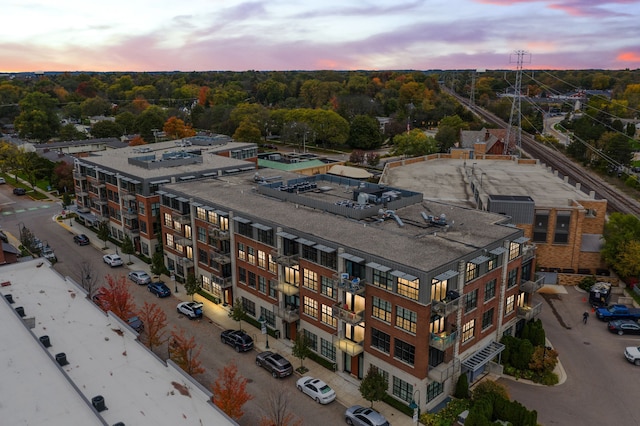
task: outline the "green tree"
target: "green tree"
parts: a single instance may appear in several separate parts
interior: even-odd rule
[[[56,100],[52,97],[46,94],[38,92],[34,92],[26,95],[19,103],[21,113],[16,117],[14,124],[19,133],[20,137],[36,139],[41,142],[46,142],[52,137],[57,134],[60,125],[58,117],[56,113]]]
[[[200,283],[193,273],[189,273],[186,280],[185,285],[185,290],[187,295],[192,297],[192,301],[193,299],[193,295],[197,292],[200,287]]]
[[[303,330],[299,330],[296,336],[292,350],[292,354],[296,357],[300,359],[301,363],[300,368],[301,371],[307,371],[304,370],[303,361],[310,355],[311,351],[309,339],[308,339]]]
[[[632,274],[633,266],[628,264],[634,262],[640,265],[640,258],[636,258],[633,253],[635,244],[630,245],[631,242],[640,242],[640,220],[635,215],[618,213],[612,213],[605,224],[603,235],[604,243],[601,250],[602,259],[616,271],[621,270],[620,275],[627,276],[632,276],[624,274]],[[632,249],[632,253],[625,253],[625,248]]]
[[[427,155],[438,152],[438,148],[437,143],[434,138],[427,136],[421,129],[414,129],[407,133],[396,135],[394,141],[395,146],[393,151],[395,155],[418,156]]]
[[[139,134],[147,141],[155,141],[153,129],[162,129],[167,118],[164,110],[158,106],[153,105],[144,110],[135,120],[135,126]]]
[[[109,101],[99,97],[94,97],[84,100],[80,105],[81,111],[83,117],[103,116],[107,114],[111,109],[111,104]]]
[[[64,192],[62,198],[63,209],[65,209],[72,204],[72,201],[70,196],[68,192]]]
[[[80,131],[76,128],[74,124],[67,124],[62,126],[58,136],[61,141],[65,141],[84,140],[89,138],[85,133]]]
[[[113,137],[118,138],[123,135],[123,130],[121,126],[117,122],[109,120],[103,120],[94,124],[91,128],[91,135],[96,138],[106,138]]]
[[[382,142],[379,123],[376,118],[366,115],[356,115],[351,122],[349,137],[347,142],[350,148],[367,150],[379,148]]]
[[[97,237],[104,242],[104,246],[103,249],[107,249],[107,243],[106,243],[110,235],[110,232],[108,222],[104,221],[100,221],[98,225],[97,232]]]
[[[468,379],[466,373],[462,373],[459,377],[456,384],[454,396],[460,399],[465,399],[469,398],[469,386]]]
[[[233,135],[233,139],[234,139],[240,142],[250,142],[259,143],[261,140],[261,131],[256,124],[252,122],[247,118],[243,119]]]
[[[131,264],[131,254],[135,254],[135,248],[134,244],[132,240],[127,233],[126,235],[125,233],[122,243],[121,249],[123,254],[127,254],[128,256],[128,263]]]
[[[246,318],[246,312],[242,304],[242,299],[236,298],[232,307],[228,314],[229,317],[238,322],[240,330],[242,330],[242,326],[241,321]]]
[[[155,251],[153,254],[151,259],[150,270],[153,275],[159,275],[169,273],[164,263],[164,256],[162,251]]]
[[[388,385],[387,381],[383,375],[374,365],[370,365],[366,375],[362,380],[360,384],[359,390],[363,398],[371,403],[371,407],[373,407],[374,402],[382,400],[386,396]]]

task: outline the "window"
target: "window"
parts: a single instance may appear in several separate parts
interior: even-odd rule
[[[547,237],[549,217],[549,211],[546,210],[542,211],[536,211],[535,215],[533,233],[533,242],[537,242],[546,243]]]
[[[431,287],[431,301],[443,301],[446,297],[448,282],[448,280],[440,281],[433,279]]]
[[[196,216],[197,218],[202,220],[206,220],[206,210],[202,207],[196,207]]]
[[[246,272],[247,272],[245,268],[239,267],[238,270],[238,281],[241,283],[245,283],[246,285]]]
[[[413,300],[418,300],[419,292],[419,280],[417,279],[410,281],[404,278],[399,277],[398,280],[397,294],[404,296]]]
[[[510,270],[508,273],[508,277],[507,288],[511,288],[515,286],[517,283],[517,275],[518,271],[516,267],[515,269]]]
[[[274,234],[272,229],[266,230],[258,229],[257,236],[258,236],[257,240],[260,242],[270,246],[274,246]]]
[[[309,347],[315,352],[317,352],[317,335],[305,329],[303,331]]]
[[[468,341],[474,337],[475,329],[475,319],[472,319],[463,325],[462,330],[462,341],[463,343]]]
[[[266,307],[260,307],[260,311],[261,315],[265,320],[266,324],[272,327],[276,327],[275,326],[276,317],[274,312],[265,308]]]
[[[257,255],[257,259],[258,263],[257,263],[260,268],[266,269],[267,265],[267,263],[266,252],[262,251],[263,250],[258,250]]]
[[[250,246],[247,246],[247,261],[250,263],[255,265],[256,261],[255,250],[255,248]]]
[[[490,281],[485,284],[485,289],[484,300],[487,301],[495,297],[496,287],[496,279]]]
[[[371,346],[375,348],[380,350],[385,353],[390,353],[390,335],[383,332],[372,327],[372,337]]]
[[[337,324],[337,319],[333,316],[333,312],[332,307],[328,305],[322,304],[321,309],[321,322],[322,322],[334,328],[336,328]]]
[[[303,244],[302,247],[302,256],[303,258],[317,263],[317,251],[314,247],[309,245]]]
[[[468,282],[478,277],[479,271],[479,267],[478,265],[471,262],[467,262],[466,267],[465,282]]]
[[[490,271],[494,269],[498,266],[498,256],[494,254],[490,253],[489,254],[489,259],[487,263],[487,270]]]
[[[293,267],[285,267],[284,270],[284,281],[290,284],[294,284],[294,285],[298,286],[300,279],[299,266],[297,265]]]
[[[385,382],[387,385],[388,387],[389,381],[389,373],[386,371],[372,364],[371,363],[371,367],[380,374],[384,378]]]
[[[309,316],[317,319],[318,315],[318,302],[312,298],[305,296],[304,299],[304,303],[303,312],[307,315]]]
[[[248,273],[248,286],[255,289],[257,284],[256,274],[254,272],[250,271]]]
[[[337,292],[334,286],[335,286],[335,281],[331,278],[323,276],[321,278],[321,293],[326,296],[330,298],[335,300],[337,295]]]
[[[139,221],[140,231],[141,232],[144,234],[147,234],[147,222],[143,221]]]
[[[173,227],[173,222],[172,217],[170,213],[164,213],[164,225],[171,228]]]
[[[514,311],[515,305],[515,295],[511,295],[507,297],[506,301],[505,310],[505,314],[508,314]]]
[[[416,333],[417,313],[408,309],[398,306],[396,308],[396,326],[397,326],[412,333]]]
[[[152,215],[153,217],[157,217],[159,214],[160,207],[160,203],[158,202],[151,204],[152,211]]]
[[[333,252],[326,252],[321,250],[320,253],[320,263],[321,265],[333,270],[336,270],[337,260],[337,256],[335,251]]]
[[[311,290],[316,291],[317,291],[318,287],[318,277],[316,272],[306,269],[304,269],[304,271],[303,286]]]
[[[202,227],[198,226],[197,229],[197,240],[200,242],[206,243],[207,239],[206,230]]]
[[[401,340],[396,338],[394,342],[395,343],[394,350],[394,357],[409,364],[413,365],[415,358],[415,347],[412,345]]]
[[[395,376],[393,378],[393,386],[392,391],[393,395],[407,402],[412,401],[413,395],[413,385],[409,384],[409,383],[402,380]]]
[[[166,234],[166,243],[168,247],[173,248],[174,246],[174,239],[172,234]]]
[[[432,315],[430,322],[430,332],[436,334],[441,333],[445,331],[445,318],[439,315]]]
[[[208,255],[206,250],[199,248],[198,251],[198,260],[200,263],[204,263],[206,265],[208,262]]]
[[[554,244],[564,244],[568,243],[568,239],[571,217],[571,212],[557,212],[556,219],[556,224],[554,238]]]
[[[372,316],[381,320],[388,323],[391,323],[391,314],[392,310],[391,303],[387,301],[374,296],[373,295],[372,302],[373,309]]]
[[[252,301],[243,297],[242,298],[242,306],[244,311],[248,314],[254,317],[255,317],[255,303]]]
[[[262,276],[258,276],[258,291],[261,293],[266,294],[267,289],[266,278]]]
[[[139,202],[138,205],[138,210],[140,215],[145,215],[146,207],[144,203],[145,202]]]
[[[274,257],[270,254],[269,253],[268,264],[268,270],[272,273],[276,274],[277,272],[277,264],[275,261]]]
[[[270,282],[269,287],[269,296],[270,298],[277,299],[278,297],[276,285],[274,282]]]
[[[465,313],[469,312],[477,307],[477,301],[478,289],[476,289],[471,292],[466,294],[465,297]]]
[[[253,228],[250,223],[248,223],[238,222],[237,224],[238,234],[245,236],[249,238],[253,238]]]
[[[238,259],[242,260],[246,260],[247,257],[245,245],[243,243],[239,243],[237,244],[238,252]]]
[[[388,272],[390,271],[384,272],[373,268],[373,279],[372,284],[378,287],[388,290],[392,290],[393,286],[393,276]]]
[[[520,255],[520,250],[521,246],[519,243],[511,242],[510,241],[509,254],[509,260],[513,260],[514,259]]]
[[[336,361],[336,349],[332,342],[321,338],[321,355],[328,359],[332,361]]]
[[[482,330],[484,330],[489,327],[493,324],[494,308],[492,308],[487,311],[483,313],[482,320]]]
[[[439,395],[443,393],[444,387],[442,383],[438,382],[430,382],[427,386],[427,402],[429,402],[436,398]]]

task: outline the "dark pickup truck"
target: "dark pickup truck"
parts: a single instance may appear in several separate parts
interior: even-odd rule
[[[640,309],[636,308],[630,308],[624,305],[619,304],[615,304],[610,306],[596,309],[596,315],[598,319],[605,321],[609,321],[621,319],[627,319],[636,320],[640,319]]]

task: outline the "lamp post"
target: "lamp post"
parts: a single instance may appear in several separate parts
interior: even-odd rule
[[[413,424],[417,426],[420,412],[420,391],[419,389],[415,389],[412,396],[412,400],[409,406],[409,408],[413,409],[414,410],[413,419]],[[416,399],[415,397],[416,393],[418,394],[417,402],[416,404]],[[414,387],[416,386],[418,385],[414,385]]]
[[[260,322],[261,326],[261,333],[265,335],[266,337],[266,341],[265,348],[268,349],[270,349],[269,348],[268,334],[266,324],[266,319],[261,315],[258,320]]]

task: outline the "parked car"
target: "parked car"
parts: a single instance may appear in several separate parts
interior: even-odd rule
[[[626,347],[624,354],[626,359],[637,366],[640,366],[640,347],[633,346],[631,347]]]
[[[608,330],[613,333],[617,333],[618,335],[629,334],[640,334],[640,325],[636,321],[630,320],[616,320],[608,322]]]
[[[16,195],[20,196],[22,195],[26,195],[26,190],[23,188],[14,188],[13,190],[13,194]]]
[[[600,308],[596,309],[596,315],[598,319],[605,321],[611,321],[621,319],[627,319],[636,320],[640,319],[640,308],[630,308],[624,305],[620,304],[615,304],[605,308]]]
[[[57,259],[55,254],[51,247],[47,245],[48,246],[43,247],[41,251],[41,255],[45,258],[50,261],[57,261]]]
[[[139,285],[147,285],[152,282],[151,281],[151,277],[144,271],[139,270],[137,271],[132,271],[128,273],[128,278],[135,283]]]
[[[103,256],[103,260],[104,262],[112,267],[122,266],[123,262],[120,256],[116,254],[109,254]]]
[[[203,315],[203,304],[195,302],[182,302],[177,305],[177,312],[182,314],[186,316],[190,319],[201,318]]]
[[[167,297],[171,295],[171,293],[170,289],[166,286],[164,282],[160,281],[156,281],[158,282],[149,282],[147,286],[148,287],[148,291],[160,298],[165,297]]]
[[[6,182],[5,178],[1,177],[0,178],[0,184],[6,184]]]
[[[256,365],[265,369],[271,373],[274,378],[280,378],[288,376],[293,373],[293,368],[290,362],[282,356],[276,353],[270,351],[266,351],[256,355]]]
[[[253,349],[254,343],[252,338],[248,334],[241,330],[226,330],[221,333],[221,339],[222,343],[230,345],[234,347],[237,352],[245,352]]]
[[[144,324],[142,320],[137,316],[133,316],[127,319],[127,321],[128,325],[135,330],[135,331],[140,332],[144,330]]]
[[[383,415],[371,408],[363,407],[359,405],[355,405],[346,409],[345,416],[345,420],[348,425],[353,426],[390,426],[390,424]]]
[[[306,394],[320,404],[327,404],[335,400],[336,396],[335,391],[324,382],[322,380],[307,376],[298,379],[296,386],[302,392]]]
[[[74,243],[75,243],[81,246],[90,244],[90,241],[88,237],[84,234],[78,234],[80,235],[76,235],[73,237]]]

